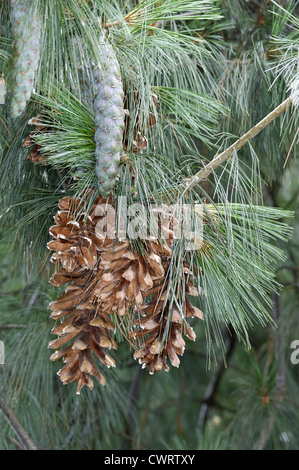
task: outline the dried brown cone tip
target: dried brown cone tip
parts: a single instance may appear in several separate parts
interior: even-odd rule
[[[45,167],[47,164],[46,158],[41,151],[41,146],[35,144],[34,138],[37,134],[37,131],[32,131],[27,138],[23,141],[23,147],[28,148],[30,147],[30,150],[26,158],[32,163],[41,162]],[[29,125],[35,126],[38,132],[46,132],[49,128],[42,122],[42,118],[39,116],[31,118],[28,122]]]
[[[48,127],[43,121],[41,116],[33,116],[28,122],[28,124],[36,127],[38,131],[43,131],[47,129]]]
[[[147,148],[148,140],[146,136],[139,130],[140,126],[140,111],[138,107],[137,115],[134,122],[134,131],[133,144],[132,148],[133,152],[143,151]],[[156,123],[156,109],[159,105],[157,96],[152,93],[152,100],[153,106],[149,110],[148,116],[145,124],[147,128],[155,127]],[[128,96],[126,96],[125,105],[125,135],[128,135],[131,123],[130,122],[131,119],[129,109],[130,105]],[[135,108],[138,106],[138,94],[135,90],[134,94]],[[128,147],[128,140],[126,137],[124,140],[124,149],[126,150]]]
[[[97,274],[98,264],[101,250],[107,242],[97,234],[96,225],[103,217],[105,213],[103,205],[112,201],[98,197],[89,209],[88,201],[92,195],[90,190],[82,197],[64,197],[58,202],[59,209],[54,218],[55,224],[49,230],[54,239],[48,243],[48,249],[54,251],[51,261],[56,265],[57,269],[50,280],[52,285],[59,286],[70,283],[63,294],[49,305],[51,312],[51,318],[59,322],[51,332],[59,337],[49,343],[49,348],[57,350],[49,357],[53,361],[62,358],[65,364],[58,373],[64,385],[77,381],[77,393],[79,394],[84,385],[91,389],[94,385],[92,377],[96,377],[101,385],[105,385],[105,379],[98,369],[95,363],[96,356],[103,365],[115,367],[115,360],[106,353],[105,349],[117,349],[116,341],[111,337],[111,332],[115,330],[114,324],[108,315],[102,310],[99,300],[94,294],[94,280]]]
[[[109,316],[102,311],[98,301],[84,286],[71,285],[67,287],[64,293],[56,300],[49,304],[49,308],[52,312],[50,317],[55,320],[62,320],[52,329],[52,333],[59,337],[48,344],[49,349],[55,349],[55,352],[51,355],[50,360],[54,361],[58,359],[63,358],[64,365],[58,373],[60,379],[64,385],[77,381],[77,394],[79,394],[83,386],[87,386],[91,391],[94,387],[93,376],[97,379],[101,385],[105,385],[106,379],[99,371],[95,363],[96,356],[102,364],[108,367],[115,367],[115,362],[113,358],[106,353],[105,349],[117,349],[117,344],[110,334],[116,329]],[[86,285],[89,283],[89,279],[85,279]]]
[[[135,322],[135,330],[130,334],[134,339],[139,341],[139,347],[134,354],[134,358],[138,359],[143,368],[148,367],[150,374],[163,369],[168,371],[169,367],[167,363],[167,358],[173,366],[179,367],[180,361],[179,356],[183,355],[185,348],[184,334],[189,339],[195,341],[196,335],[193,329],[186,320],[195,317],[203,320],[203,313],[196,307],[192,305],[186,296],[181,302],[180,309],[170,306],[170,294],[167,293],[167,282],[165,278],[162,282],[156,281],[154,287],[147,292],[149,300],[140,310],[139,318]],[[198,296],[197,289],[189,279],[190,271],[186,265],[185,265],[181,280],[180,292],[184,292],[192,296]]]
[[[107,242],[96,229],[97,223],[101,221],[105,213],[104,207],[108,200],[98,197],[90,209],[86,210],[88,203],[88,199],[75,198],[66,196],[58,202],[59,210],[54,217],[55,225],[51,226],[49,231],[53,238],[47,245],[48,249],[54,251],[51,260],[58,268],[62,267],[52,277],[50,281],[53,285],[61,285],[79,277],[89,270],[95,268],[98,260],[98,256]]]

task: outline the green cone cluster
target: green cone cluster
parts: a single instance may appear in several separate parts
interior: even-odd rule
[[[15,44],[14,71],[14,79],[12,92],[11,111],[13,117],[18,117],[23,111],[31,96],[34,86],[34,81],[38,68],[40,52],[41,30],[40,20],[32,11],[30,7],[32,1],[28,0],[11,0],[11,17],[12,27]]]
[[[125,123],[124,102],[124,94],[119,65],[113,49],[110,45],[103,42],[101,46],[102,50],[100,62],[94,70],[95,90],[94,108],[95,118],[95,135],[96,149],[95,153],[96,163],[96,174],[99,184],[99,191],[102,196],[108,196],[113,189],[116,183],[116,179],[123,146],[122,142]]]

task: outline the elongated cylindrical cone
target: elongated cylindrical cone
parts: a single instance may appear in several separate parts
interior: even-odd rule
[[[39,64],[41,36],[41,22],[35,11],[31,8],[32,4],[31,0],[11,0],[11,17],[14,40],[15,51],[14,62],[14,83],[12,91],[11,111],[12,117],[18,117],[24,110],[30,98],[34,88],[34,83]]]
[[[94,103],[95,125],[95,135],[96,149],[95,153],[96,163],[96,174],[99,184],[99,191],[101,195],[106,196],[110,194],[115,186],[123,145],[123,133],[125,125],[124,98],[124,94],[119,64],[112,46],[103,41],[101,47],[100,60],[94,69],[94,76],[95,96]]]

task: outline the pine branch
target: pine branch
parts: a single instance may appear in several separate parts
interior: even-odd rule
[[[246,133],[229,147],[220,154],[214,157],[212,161],[206,165],[203,169],[187,180],[186,185],[185,191],[188,191],[205,179],[217,168],[230,158],[234,151],[238,151],[240,149],[251,140],[279,116],[290,106],[293,98],[289,97]]]
[[[1,397],[0,399],[0,410],[3,414],[5,418],[23,445],[26,450],[38,450],[38,449],[29,436],[25,430],[16,417],[9,408],[5,402]]]

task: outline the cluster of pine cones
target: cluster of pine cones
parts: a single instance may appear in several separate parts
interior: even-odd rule
[[[51,260],[57,267],[49,282],[56,287],[68,284],[63,294],[49,305],[52,319],[58,322],[51,332],[59,337],[49,343],[49,348],[56,349],[50,359],[54,361],[62,357],[64,365],[58,373],[64,385],[77,381],[77,394],[85,384],[91,390],[94,385],[92,377],[97,378],[101,385],[105,385],[105,379],[95,362],[96,357],[106,367],[115,367],[115,359],[106,351],[118,349],[114,334],[119,325],[127,325],[124,335],[135,348],[134,358],[138,359],[143,368],[148,367],[151,374],[162,369],[169,370],[168,360],[173,366],[178,367],[185,347],[184,335],[195,341],[195,333],[186,320],[191,317],[203,318],[202,312],[191,304],[186,295],[197,296],[198,292],[192,281],[193,275],[189,268],[188,263],[184,262],[179,278],[179,292],[185,296],[179,308],[170,301],[171,296],[168,279],[170,263],[173,259],[172,246],[173,231],[170,226],[165,242],[157,239],[139,240],[143,249],[134,249],[128,240],[115,240],[112,228],[108,237],[102,235],[102,231],[97,229],[106,214],[105,207],[114,203],[112,198],[97,197],[92,207],[88,209],[87,196],[81,197],[64,197],[59,202],[59,209],[54,218],[55,224],[49,229],[53,239],[48,244],[49,250],[54,251]]]
[[[120,330],[134,349],[134,358],[152,374],[156,371],[169,370],[168,361],[177,368],[185,348],[184,335],[191,340],[195,340],[195,334],[187,320],[192,317],[203,318],[202,312],[191,304],[186,295],[197,296],[198,292],[193,282],[194,275],[186,261],[176,268],[176,294],[171,276],[175,259],[173,251],[175,221],[171,214],[166,214],[172,221],[172,226],[162,227],[165,235],[161,238],[139,239],[137,243],[115,238],[113,223],[104,236],[98,228],[105,217],[107,204],[116,207],[113,194],[117,181],[120,160],[123,150],[129,147],[134,151],[146,149],[147,139],[136,130],[133,143],[128,142],[125,135],[128,125],[127,97],[124,92],[120,68],[114,49],[102,36],[98,63],[82,67],[79,74],[83,86],[81,102],[94,113],[95,131],[95,170],[98,186],[83,195],[75,197],[67,196],[59,200],[59,209],[54,218],[55,223],[49,230],[53,238],[48,244],[48,249],[54,252],[51,259],[56,268],[50,280],[51,284],[58,287],[67,285],[63,294],[49,305],[51,317],[57,323],[51,332],[58,337],[49,343],[49,348],[54,349],[51,360],[63,359],[64,364],[58,373],[63,384],[77,382],[77,394],[84,386],[93,389],[93,376],[104,386],[105,380],[96,362],[108,367],[115,367],[115,359],[106,351],[117,350],[116,331]],[[25,21],[30,5],[30,0],[11,0],[11,16],[15,42],[15,81],[12,95],[11,112],[15,118],[23,112],[32,93],[39,64],[41,31],[40,19],[35,15],[31,22]],[[34,163],[38,161],[47,164],[40,147],[34,144],[35,132],[48,132],[38,117],[28,122],[37,127],[24,142],[24,147],[30,147],[29,160]],[[154,114],[150,113],[148,126],[153,127],[156,122]],[[94,192],[96,197],[91,208],[88,201]],[[154,107],[158,104],[153,95]]]

